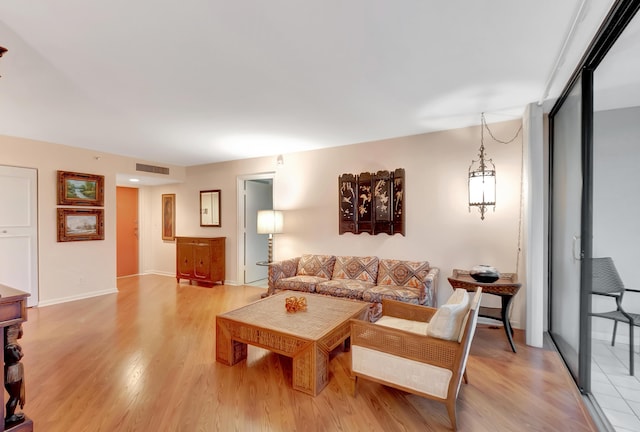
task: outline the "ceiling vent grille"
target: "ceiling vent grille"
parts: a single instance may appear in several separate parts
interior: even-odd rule
[[[136,171],[140,171],[152,173],[168,175],[170,174],[169,169],[170,168],[144,164],[136,163]]]

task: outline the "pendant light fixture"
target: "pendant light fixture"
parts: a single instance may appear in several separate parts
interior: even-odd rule
[[[485,215],[487,208],[492,206],[495,212],[496,198],[496,169],[492,159],[488,158],[485,152],[484,141],[484,134],[485,128],[493,140],[502,144],[510,144],[516,139],[522,129],[522,123],[513,137],[507,141],[497,139],[493,134],[486,123],[484,112],[481,115],[481,143],[478,154],[479,160],[473,160],[468,171],[468,199],[469,211],[471,211],[471,207],[477,207],[481,215],[481,220],[484,220]]]
[[[481,114],[481,144],[479,150],[479,159],[472,161],[468,171],[468,199],[469,211],[471,211],[471,207],[477,207],[481,215],[481,220],[484,220],[485,214],[488,206],[492,206],[495,212],[496,196],[496,171],[495,166],[492,160],[486,158],[484,143],[484,130],[486,126],[484,113]]]

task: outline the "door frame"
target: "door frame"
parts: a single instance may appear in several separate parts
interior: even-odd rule
[[[237,257],[237,279],[239,283],[244,284],[245,258],[244,236],[246,219],[245,214],[244,189],[244,182],[248,180],[254,180],[275,179],[275,172],[266,172],[264,173],[259,173],[243,175],[239,175],[237,179],[237,248],[238,252]]]
[[[27,298],[27,307],[39,306],[39,261],[40,255],[39,214],[40,210],[39,187],[40,174],[38,168],[0,164],[4,168],[11,170],[15,170],[22,178],[28,178],[29,182],[29,201],[31,208],[28,216],[29,220],[27,225],[13,227],[16,231],[8,230],[3,230],[0,236],[9,238],[24,237],[28,237],[29,247],[29,252],[28,275],[29,287],[13,287],[27,292],[31,295]]]

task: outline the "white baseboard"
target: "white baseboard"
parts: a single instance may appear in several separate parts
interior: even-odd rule
[[[169,276],[175,278],[175,273],[171,273],[163,271],[152,270],[148,270],[141,274],[143,275],[154,274],[154,275]],[[230,280],[225,280],[224,285],[236,286],[243,285],[236,281]]]
[[[43,301],[41,299],[36,307],[44,307],[62,303],[85,299],[104,295],[111,294],[117,294],[118,292],[117,288],[112,288],[114,289],[100,291],[96,291],[73,296],[66,297]]]
[[[147,275],[152,274],[166,276],[176,277],[176,273],[174,272],[172,273],[163,271],[153,270],[148,270],[140,274],[143,275]]]

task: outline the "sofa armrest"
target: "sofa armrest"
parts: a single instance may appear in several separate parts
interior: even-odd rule
[[[283,278],[292,277],[296,275],[298,264],[300,257],[296,257],[290,259],[274,262],[271,263],[268,268],[268,295],[275,293],[275,285],[277,281]]]
[[[418,305],[400,301],[388,299],[382,299],[382,315],[404,319],[412,321],[429,322],[432,316],[436,313],[437,309],[432,307]]]
[[[440,272],[439,268],[435,267],[430,267],[429,271],[425,277],[423,286],[424,292],[419,298],[424,299],[420,304],[433,307],[437,307],[437,293],[439,273]]]

